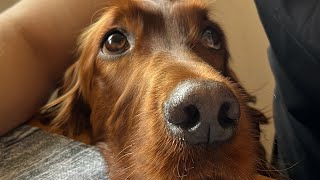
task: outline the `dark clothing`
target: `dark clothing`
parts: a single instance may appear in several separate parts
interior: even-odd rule
[[[274,103],[274,116],[276,129],[277,147],[279,162],[282,168],[290,168],[287,172],[292,179],[297,180],[303,180],[320,179],[320,0],[255,0],[258,11],[271,45],[270,53],[270,62],[276,81],[276,85]]]

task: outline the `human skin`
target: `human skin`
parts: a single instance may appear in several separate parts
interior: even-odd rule
[[[58,80],[66,69],[74,60],[74,56],[76,48],[78,35],[92,22],[98,17],[107,0],[67,0],[22,0],[14,6],[1,14],[0,15],[0,84],[0,136],[31,118],[40,107],[45,103],[56,84]]]

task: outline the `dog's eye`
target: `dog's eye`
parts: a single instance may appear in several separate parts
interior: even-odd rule
[[[203,34],[202,35],[202,43],[206,46],[215,50],[220,50],[222,47],[222,41],[220,35],[215,29],[211,28],[210,28],[206,30],[205,30]]]
[[[119,54],[123,53],[129,49],[129,43],[127,37],[122,33],[118,31],[111,34],[106,37],[102,47],[102,52],[105,54],[111,54],[111,55],[115,54]]]

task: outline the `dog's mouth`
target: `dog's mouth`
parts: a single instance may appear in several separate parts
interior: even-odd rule
[[[219,82],[191,79],[179,83],[166,100],[163,106],[163,114],[169,131],[173,136],[178,138],[189,145],[206,145],[212,147],[216,147],[229,141],[235,134],[240,116],[240,105],[238,100],[234,93],[223,84]]]

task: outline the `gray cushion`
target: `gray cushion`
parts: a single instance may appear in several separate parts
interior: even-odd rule
[[[62,180],[71,179],[75,179],[79,180],[84,179],[92,179],[96,180],[103,179],[108,179],[106,175],[107,171],[105,163],[97,148],[74,141],[58,135],[48,133],[37,128],[25,125],[20,127],[0,138],[0,179],[10,180],[19,179],[41,179],[52,180],[57,179]]]

